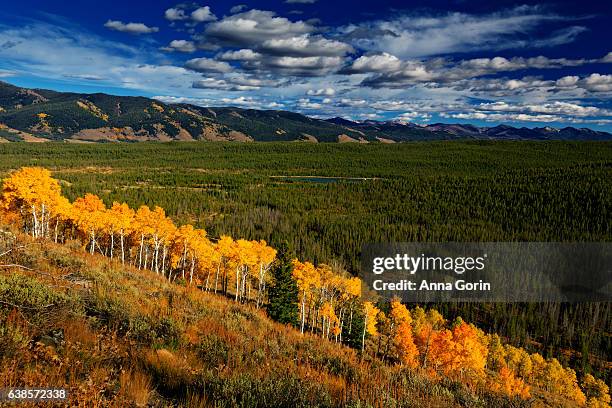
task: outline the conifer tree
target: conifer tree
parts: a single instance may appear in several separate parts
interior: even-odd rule
[[[283,243],[280,247],[278,252],[277,259],[275,260],[271,269],[272,283],[269,292],[269,301],[267,307],[268,315],[273,319],[281,323],[296,325],[298,324],[298,289],[297,284],[293,276],[293,267],[292,258],[288,252],[288,247],[287,243]]]

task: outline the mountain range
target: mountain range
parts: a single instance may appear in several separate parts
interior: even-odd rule
[[[389,143],[409,141],[447,140],[462,139],[491,140],[612,140],[612,134],[584,128],[567,127],[560,129],[549,127],[531,128],[500,125],[493,127],[477,127],[472,125],[439,123],[426,125],[395,121],[353,121],[341,118],[317,119],[290,111],[246,109],[231,107],[202,107],[189,104],[167,104],[157,100],[143,97],[115,96],[101,93],[89,94],[58,92],[50,90],[22,88],[0,81],[0,142],[15,141],[39,142],[53,140],[80,142],[202,140],[219,141],[291,141],[330,142],[376,142]]]

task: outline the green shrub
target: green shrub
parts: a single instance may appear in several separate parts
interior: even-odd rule
[[[0,275],[0,311],[7,311],[17,308],[31,324],[41,324],[58,317],[68,310],[74,310],[77,303],[75,299],[65,293],[56,291],[34,278],[23,275],[12,274],[8,276]]]
[[[223,340],[215,335],[210,334],[203,337],[198,346],[198,354],[203,363],[207,366],[212,368],[227,364],[228,360],[229,348],[228,344]]]

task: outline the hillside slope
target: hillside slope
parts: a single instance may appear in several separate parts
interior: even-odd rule
[[[450,407],[459,406],[518,406],[529,403],[486,395],[476,396],[459,383],[431,380],[415,371],[387,366],[376,360],[361,360],[355,350],[273,322],[253,306],[237,304],[221,296],[174,284],[149,272],[125,267],[100,256],[85,254],[77,243],[64,246],[35,240],[0,227],[0,254],[11,251],[0,258],[0,382],[6,386],[54,386],[68,389],[69,406],[155,406],[159,407],[250,406],[275,407],[352,406]],[[17,263],[22,267],[7,267]]]
[[[0,380],[10,387],[38,387],[42,384],[68,388],[72,406],[122,406],[131,401],[159,406],[337,406],[518,406],[531,403],[559,406],[609,406],[608,385],[588,374],[579,381],[575,371],[560,364],[558,360],[504,344],[497,334],[488,334],[459,318],[449,322],[435,309],[426,310],[417,306],[410,310],[398,300],[385,301],[363,291],[361,280],[332,265],[305,263],[293,258],[284,244],[276,250],[263,241],[251,241],[224,236],[211,240],[205,231],[188,224],[177,227],[161,207],[140,206],[135,212],[128,205],[115,202],[109,210],[98,197],[90,193],[71,202],[61,195],[60,183],[44,168],[23,168],[4,179],[0,204],[2,219],[19,230],[0,227]],[[260,309],[262,305],[278,321],[288,322],[301,331],[271,322]]]
[[[409,123],[368,121],[356,122],[339,118],[324,120],[311,118],[301,114],[286,111],[245,109],[230,107],[202,107],[185,104],[166,104],[157,100],[141,97],[114,96],[100,93],[92,94],[64,93],[47,90],[22,88],[0,81],[0,141],[23,141],[37,142],[51,140],[64,140],[85,142],[198,140],[265,141],[354,142],[397,142],[421,140],[485,139],[540,140],[612,140],[612,134],[583,128],[579,129],[568,127],[563,129],[543,128],[527,129],[501,125],[493,128],[480,128],[469,125],[447,124],[436,124],[424,126]]]

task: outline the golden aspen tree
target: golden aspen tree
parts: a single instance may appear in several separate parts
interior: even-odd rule
[[[253,270],[256,274],[256,278],[258,286],[258,289],[256,301],[256,308],[259,308],[263,303],[266,285],[267,274],[274,260],[275,260],[277,251],[273,248],[267,245],[267,241],[262,240],[258,241],[253,241],[253,248],[256,260],[256,266]]]
[[[386,359],[389,353],[390,345],[396,346],[398,354],[403,353],[398,348],[403,348],[406,352],[410,353],[410,342],[415,348],[412,332],[412,318],[410,313],[406,306],[401,303],[399,299],[395,298],[390,301],[389,320],[389,332],[383,356],[383,359]],[[400,334],[399,329],[403,324],[401,336]],[[410,335],[407,334],[408,329],[410,329]],[[398,359],[402,360],[398,355]]]
[[[365,340],[366,334],[368,334],[375,337],[378,333],[376,325],[377,321],[376,319],[380,311],[372,302],[368,301],[363,303],[364,322],[364,326],[362,336],[362,353],[365,348]]]
[[[530,377],[532,368],[532,362],[528,353],[524,349],[511,346],[512,345],[505,345],[505,351],[506,361],[508,368],[512,370],[515,374],[522,378],[526,379]]]
[[[586,374],[583,380],[582,385],[585,396],[587,399],[587,408],[609,408],[610,406],[611,399],[608,385],[601,379],[597,379],[590,374]]]
[[[74,201],[72,208],[73,218],[75,223],[79,229],[90,241],[90,253],[93,254],[97,245],[101,252],[97,239],[101,234],[105,227],[105,216],[106,208],[103,202],[98,196],[87,193],[84,197],[78,198]]]
[[[417,367],[418,363],[418,357],[419,353],[414,341],[412,327],[408,320],[402,320],[397,327],[394,338],[394,341],[399,360],[402,364],[412,368]]]
[[[170,263],[171,271],[168,275],[168,279],[171,280],[177,275],[179,270],[181,271],[183,278],[184,276],[188,261],[188,253],[190,246],[190,242],[193,237],[194,229],[192,225],[186,224],[188,225],[183,225],[176,229],[171,239],[170,256]]]
[[[206,231],[202,229],[195,229],[190,240],[189,245],[190,266],[189,279],[189,284],[192,285],[194,280],[194,274],[197,270],[198,275],[201,275],[209,266],[207,260],[210,260],[213,250],[212,244],[210,242],[207,237]]]
[[[153,251],[151,265],[150,269],[155,271],[158,275],[160,271],[163,273],[167,247],[176,228],[173,222],[167,217],[163,208],[156,206],[151,214],[152,217],[149,225],[151,238],[153,246]],[[160,267],[160,250],[163,252],[162,257],[162,263]]]
[[[419,353],[422,357],[422,366],[427,368],[428,362],[429,351],[432,339],[436,332],[438,330],[444,326],[445,322],[444,318],[435,309],[431,309],[427,312],[421,307],[417,306],[412,312],[415,341],[419,349]]]
[[[54,242],[58,244],[58,239],[59,235],[60,225],[64,225],[64,234],[65,232],[66,225],[72,223],[72,205],[69,200],[62,196],[60,196],[56,203],[54,212],[52,216],[50,217],[54,225]]]
[[[578,385],[575,371],[569,368],[564,368],[557,359],[553,358],[546,362],[542,373],[540,373],[539,380],[539,385],[548,391],[565,397],[575,402],[580,405],[586,404],[586,397]]]
[[[499,371],[501,368],[506,366],[505,353],[504,347],[501,341],[501,338],[496,334],[489,335],[488,341],[489,349],[486,367],[493,371]]]
[[[125,263],[125,245],[126,247],[125,239],[132,233],[134,221],[135,213],[126,203],[122,203],[114,202],[110,210],[109,210],[114,221],[114,229],[119,235],[120,240],[121,260],[124,265]]]
[[[532,367],[531,375],[528,382],[543,389],[547,380],[545,371],[547,366],[545,359],[538,353],[534,353],[530,355]]]
[[[218,284],[220,273],[223,272],[222,277],[222,283],[223,291],[227,294],[227,263],[231,257],[233,249],[233,240],[230,236],[222,235],[215,245],[214,248],[214,254],[216,261],[217,265],[215,277],[215,283],[214,290],[216,294],[218,289]]]
[[[475,382],[484,378],[485,374],[485,368],[488,351],[487,345],[483,343],[478,329],[473,325],[460,321],[452,330],[453,336],[453,340],[458,346],[456,350],[459,354],[460,366],[458,370],[462,378],[466,376],[471,380]]]
[[[362,282],[360,278],[355,277],[351,277],[346,280],[344,296],[345,296],[343,300],[347,304],[349,316],[348,328],[347,331],[348,335],[352,335],[353,318],[355,306],[357,305],[362,293]],[[342,320],[342,325],[344,322],[344,317]],[[339,334],[342,336],[342,333]]]
[[[251,268],[255,265],[257,261],[253,249],[253,242],[243,239],[239,239],[234,242],[234,255],[236,259],[236,283],[235,287],[236,291],[235,296],[235,301],[243,300],[246,290],[246,280],[248,276],[249,270]]]
[[[488,390],[495,392],[500,393],[509,397],[517,396],[523,399],[528,399],[530,396],[530,387],[521,379],[516,377],[514,373],[510,369],[505,366],[502,366],[497,374],[487,382]]]
[[[37,167],[25,167],[13,173],[3,181],[1,205],[6,213],[12,213],[23,220],[25,228],[35,237],[47,237],[50,231],[50,224],[52,217],[56,215],[56,210],[66,203],[61,195],[61,189],[58,181],[52,178],[49,170]]]
[[[153,233],[152,218],[152,212],[148,206],[144,205],[139,207],[135,214],[133,232],[139,242],[138,261],[138,269],[146,269],[148,258],[148,237]],[[143,254],[144,256],[144,264],[143,261]],[[145,249],[145,244],[147,245]]]
[[[303,263],[296,259],[293,262],[293,276],[297,283],[300,294],[300,309],[301,333],[304,333],[306,310],[306,303],[312,290],[320,285],[320,277],[312,263],[308,262]]]
[[[332,327],[336,325],[339,321],[332,306],[330,302],[325,302],[322,306],[320,311],[321,323],[321,332],[323,337],[327,339],[329,336]]]

